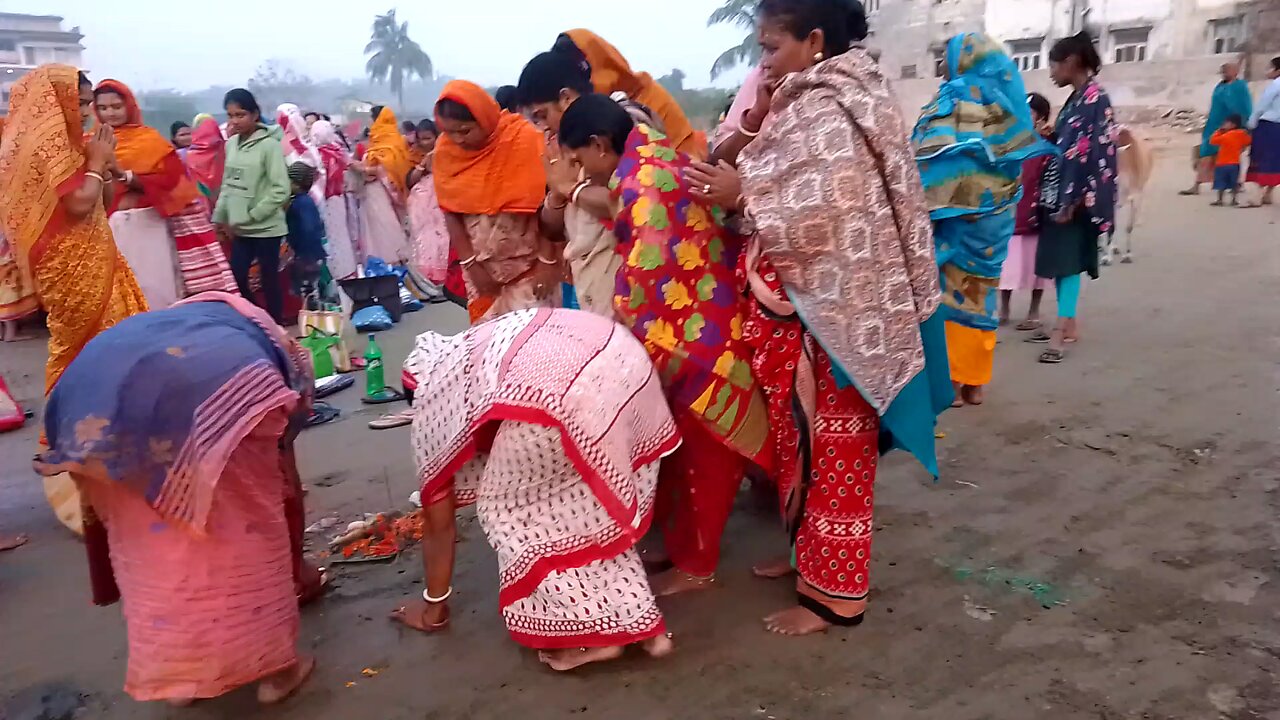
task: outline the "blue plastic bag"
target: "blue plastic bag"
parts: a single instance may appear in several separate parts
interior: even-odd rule
[[[380,258],[375,256],[371,256],[366,260],[365,267],[365,276],[375,276],[394,275],[398,274],[393,267]]]
[[[376,332],[390,329],[394,324],[390,315],[385,308],[380,305],[373,305],[361,309],[355,312],[352,317],[352,325],[359,332]]]

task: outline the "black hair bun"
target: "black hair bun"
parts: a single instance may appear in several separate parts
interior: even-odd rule
[[[847,0],[849,7],[847,19],[847,28],[851,42],[859,42],[865,39],[869,33],[869,27],[864,5],[860,0]]]

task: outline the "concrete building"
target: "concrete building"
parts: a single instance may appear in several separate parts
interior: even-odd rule
[[[63,18],[58,16],[32,15],[0,12],[0,115],[7,112],[10,88],[18,79],[39,65],[49,63],[64,63],[78,67],[82,67],[83,35],[77,26],[65,31],[62,26]]]
[[[1048,52],[1056,40],[1087,28],[1092,33],[1106,65],[1102,77],[1117,105],[1167,105],[1197,108],[1206,103],[1220,65],[1227,60],[1245,59],[1248,78],[1261,81],[1268,58],[1280,53],[1280,0],[866,0],[875,44],[883,49],[882,63],[891,77],[897,77],[904,106],[913,111],[933,94],[941,71],[946,40],[961,32],[982,31],[1001,41],[1022,70],[1029,89],[1057,96],[1047,78]]]

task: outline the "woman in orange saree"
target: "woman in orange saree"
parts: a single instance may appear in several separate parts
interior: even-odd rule
[[[39,303],[35,293],[34,284],[25,265],[17,262],[12,245],[6,238],[4,231],[0,227],[0,343],[26,339],[18,334],[18,321],[39,310]],[[4,118],[0,117],[0,138],[3,137],[5,124]]]
[[[402,219],[407,195],[406,186],[408,174],[413,167],[408,144],[401,132],[396,116],[390,108],[374,107],[374,123],[370,129],[370,143],[362,159],[366,182],[361,204],[362,230],[368,255],[380,258],[390,264],[404,263],[410,259],[411,251]]]
[[[122,82],[106,78],[94,90],[96,117],[100,123],[110,126],[115,134],[117,163],[125,176],[107,213],[153,207],[165,221],[176,249],[178,268],[186,296],[208,291],[237,292],[235,282],[211,221],[209,208],[173,145],[157,131],[143,124],[141,109],[131,90]]]
[[[16,262],[29,273],[41,304],[48,311],[49,356],[46,368],[46,395],[89,338],[129,316],[147,310],[146,302],[129,267],[116,248],[104,210],[113,200],[112,183],[106,181],[115,165],[113,132],[104,126],[87,139],[82,129],[92,113],[92,84],[72,66],[54,64],[39,67],[18,81],[12,88],[7,126],[0,147],[0,229],[10,241]]]
[[[445,87],[435,108],[437,126],[441,133],[434,152],[433,173],[439,207],[444,211],[451,244],[465,275],[469,313],[473,324],[516,310],[557,306],[562,272],[560,256],[541,234],[538,215],[546,190],[546,175],[542,157],[545,145],[542,134],[523,117],[503,110],[483,89],[471,82],[454,80]]]

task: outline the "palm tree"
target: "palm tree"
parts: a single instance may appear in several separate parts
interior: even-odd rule
[[[377,16],[373,24],[371,38],[364,51],[365,55],[371,55],[366,64],[366,72],[374,83],[389,82],[389,87],[397,96],[400,109],[404,108],[403,94],[405,77],[415,75],[423,80],[433,77],[433,67],[431,59],[418,43],[408,36],[408,22],[397,23],[395,10],[391,9],[384,15]]]
[[[712,80],[722,73],[744,62],[753,66],[759,62],[761,51],[755,32],[756,17],[753,11],[759,0],[725,0],[724,4],[712,13],[708,19],[708,26],[719,24],[731,24],[750,30],[742,43],[722,53],[713,64],[711,71]]]

